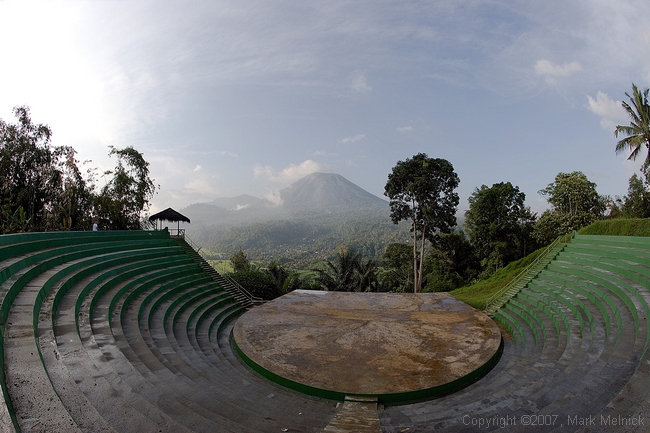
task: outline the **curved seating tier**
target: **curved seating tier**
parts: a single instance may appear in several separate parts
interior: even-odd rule
[[[197,258],[164,231],[41,233],[0,236],[0,383],[3,397],[0,403],[0,431],[169,432],[323,432],[337,413],[337,403],[305,396],[267,381],[246,367],[231,350],[230,335],[235,319],[247,308],[225,290]],[[534,431],[578,431],[589,417],[599,417],[590,431],[617,431],[600,420],[626,422],[626,431],[645,431],[637,422],[650,423],[650,325],[650,239],[578,235],[525,287],[493,316],[513,338],[505,340],[501,361],[480,380],[455,393],[437,399],[387,407],[378,412],[383,432],[431,432],[532,430],[523,420],[538,422]]]
[[[636,238],[576,235],[571,242],[513,298],[494,314],[494,319],[504,327],[513,338],[506,342],[501,362],[485,378],[454,394],[441,399],[386,408],[380,415],[382,427],[387,431],[445,432],[499,430],[504,426],[506,431],[580,431],[590,422],[594,423],[587,431],[645,431],[650,422],[650,356],[647,351],[650,340],[650,327],[647,323],[650,312],[650,238]]]
[[[175,432],[209,431],[236,432],[321,431],[336,413],[336,403],[303,396],[269,383],[244,367],[232,354],[228,341],[229,323],[244,311],[244,307],[204,270],[201,263],[165,231],[149,232],[43,233],[0,236],[0,334],[2,403],[0,407],[0,431]]]

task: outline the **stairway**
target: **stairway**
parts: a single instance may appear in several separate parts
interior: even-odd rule
[[[489,315],[493,315],[497,311],[507,302],[524,288],[531,281],[535,278],[542,269],[544,269],[567,244],[559,241],[559,237],[550,247],[523,271],[509,283],[496,295],[486,302],[485,312]]]
[[[254,297],[240,285],[230,278],[217,272],[203,257],[200,253],[195,250],[184,238],[178,237],[173,238],[181,247],[184,251],[194,259],[205,272],[209,275],[239,302],[242,306],[247,308],[264,301],[260,298]]]

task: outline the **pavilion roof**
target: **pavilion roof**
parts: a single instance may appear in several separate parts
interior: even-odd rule
[[[190,223],[190,219],[175,210],[171,208],[168,208],[151,216],[150,215],[149,220],[150,221],[162,220],[175,222],[180,221]]]

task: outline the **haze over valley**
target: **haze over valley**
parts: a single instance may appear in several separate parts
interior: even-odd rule
[[[313,173],[280,190],[273,200],[257,198],[251,195],[218,198],[210,202],[193,204],[180,211],[192,220],[186,228],[188,236],[215,258],[226,258],[241,249],[252,259],[270,259],[287,260],[299,266],[328,258],[340,246],[351,247],[369,257],[379,258],[388,244],[392,242],[409,242],[408,224],[394,225],[390,219],[390,209],[387,201],[368,192],[338,174],[328,173]]]

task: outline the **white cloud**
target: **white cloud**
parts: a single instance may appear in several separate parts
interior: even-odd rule
[[[104,153],[105,143],[114,143],[113,131],[106,115],[101,83],[90,73],[86,60],[79,51],[74,29],[81,18],[78,4],[62,2],[14,2],[0,2],[0,40],[21,42],[4,44],[3,51],[4,59],[11,59],[11,68],[5,60],[0,72],[0,94],[2,98],[0,117],[7,118],[13,106],[26,105],[31,107],[35,119],[42,117],[54,132],[53,144],[73,145],[79,152],[81,147]]]
[[[197,202],[212,200],[220,192],[215,186],[220,185],[216,176],[206,171],[202,165],[192,163],[181,157],[162,154],[155,154],[148,158],[152,168],[151,174],[156,184],[160,184],[161,188],[153,201],[163,209],[171,206],[179,208]]]
[[[339,153],[335,153],[323,151],[317,151],[313,153],[315,154],[313,155],[318,156],[337,156],[338,154]]]
[[[214,195],[215,191],[209,182],[205,179],[192,179],[184,184],[184,188],[186,192],[192,195],[207,196]]]
[[[254,176],[255,178],[264,177],[271,178],[269,177],[273,176],[273,171],[272,167],[268,166],[263,166],[260,164],[256,164],[253,168]]]
[[[341,140],[340,139],[340,143],[346,144],[349,143],[353,143],[362,140],[366,138],[366,134],[356,134],[358,135],[346,137]]]
[[[286,168],[278,172],[271,167],[258,164],[253,167],[254,175],[256,177],[265,177],[274,182],[283,183],[293,182],[311,173],[323,171],[328,171],[327,167],[312,160],[307,160],[298,165],[291,164]]]
[[[280,206],[283,202],[279,191],[277,190],[272,190],[274,191],[269,191],[265,196],[266,200],[268,200],[274,206]]]
[[[397,132],[404,133],[408,133],[413,131],[414,129],[413,127],[409,125],[409,126],[398,127],[396,130]]]
[[[371,91],[372,87],[368,83],[365,74],[359,71],[355,71],[351,77],[351,82],[350,86],[352,90],[358,93],[367,93]]]
[[[588,109],[601,118],[600,122],[601,128],[612,131],[619,124],[624,123],[627,119],[627,115],[621,104],[621,101],[611,100],[608,95],[600,91],[598,91],[595,99],[588,95]]]
[[[555,78],[560,77],[567,77],[583,70],[581,64],[578,62],[565,63],[564,65],[556,65],[545,59],[541,59],[536,62],[535,67],[537,74],[545,76],[547,82],[551,83],[555,82]]]

